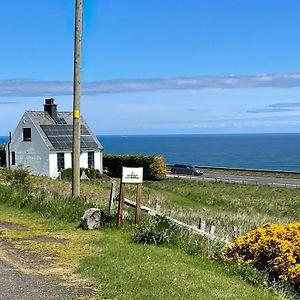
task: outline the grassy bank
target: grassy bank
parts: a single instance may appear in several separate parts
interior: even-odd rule
[[[8,240],[19,248],[29,251],[47,260],[46,269],[43,269],[43,265],[39,264],[39,272],[45,274],[53,274],[75,282],[82,282],[73,276],[72,272],[76,273],[85,280],[81,284],[86,283],[96,290],[95,299],[212,299],[282,299],[277,291],[270,291],[260,285],[252,286],[244,281],[234,267],[217,262],[201,257],[190,256],[180,249],[166,246],[140,245],[132,243],[132,232],[129,226],[120,231],[113,228],[103,228],[97,231],[89,232],[75,229],[76,222],[68,222],[57,219],[53,216],[46,218],[34,213],[1,203],[0,208],[0,221],[15,223],[23,226],[21,231],[14,228],[1,228],[1,238]],[[65,239],[65,242],[56,243],[52,241],[38,242],[41,237]]]
[[[56,259],[59,265],[73,272],[75,267],[78,273],[91,282],[98,291],[99,299],[252,299],[285,299],[274,290],[268,291],[260,279],[257,286],[248,285],[236,267],[210,259],[200,251],[190,251],[189,247],[181,247],[176,244],[169,243],[159,246],[134,244],[132,239],[133,229],[128,223],[122,231],[109,226],[94,232],[85,232],[76,228],[85,209],[94,206],[107,208],[109,191],[112,181],[91,181],[82,183],[83,198],[76,200],[66,197],[70,192],[70,183],[39,177],[31,177],[29,185],[10,188],[2,175],[0,190],[0,221],[15,222],[25,225],[30,230],[20,232],[15,230],[1,228],[2,238],[8,239],[19,247]],[[159,182],[144,182],[143,187],[143,204],[153,207],[158,198],[162,209],[167,214],[196,225],[200,216],[217,226],[220,234],[231,232],[231,225],[237,225],[245,231],[267,221],[284,222],[297,219],[297,212],[299,200],[298,190],[273,187],[203,182],[194,182],[177,179],[172,179]],[[35,238],[40,236],[57,237],[67,240],[61,243],[40,243]],[[126,197],[134,199],[134,186],[127,185]],[[113,180],[117,186],[119,181]],[[249,274],[245,278],[249,281]]]
[[[181,179],[168,179],[160,182],[146,181],[143,184],[143,204],[153,208],[158,199],[162,211],[173,217],[193,225],[198,225],[200,217],[206,220],[208,225],[213,225],[217,226],[217,233],[227,235],[231,233],[233,226],[238,226],[244,233],[267,222],[283,223],[299,220],[297,212],[300,207],[300,196],[299,189],[290,189],[282,187],[258,185],[243,185],[230,183],[186,181]],[[87,202],[95,203],[105,209],[108,207],[108,200],[110,191],[111,183],[114,182],[118,193],[119,182],[116,178],[109,181],[95,181],[83,182],[81,186],[82,190],[82,198]],[[39,177],[32,177],[32,184],[33,186],[57,193],[63,196],[71,195],[71,184],[67,182],[57,181]],[[125,197],[135,199],[135,185],[127,185]]]

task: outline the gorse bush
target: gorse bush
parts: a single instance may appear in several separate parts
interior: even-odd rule
[[[134,155],[113,155],[107,154],[103,156],[103,163],[104,167],[108,170],[110,176],[120,178],[122,173],[122,167],[143,167],[143,172],[144,172],[143,176],[145,180],[163,180],[165,177],[165,171],[164,158],[161,156],[156,156]]]
[[[260,270],[267,271],[270,279],[280,280],[280,281],[290,283],[298,287],[300,286],[300,222],[285,224],[267,224],[250,232],[244,236],[236,238],[235,242],[227,246],[224,252],[225,257],[228,259],[254,266],[256,268]]]

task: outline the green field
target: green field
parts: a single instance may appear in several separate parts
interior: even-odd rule
[[[293,299],[284,294],[282,289],[269,289],[261,282],[254,286],[249,283],[249,276],[244,276],[237,267],[200,255],[189,255],[185,249],[168,243],[159,246],[134,244],[132,239],[133,229],[129,219],[122,230],[118,230],[113,227],[114,223],[95,232],[87,232],[76,229],[81,216],[86,208],[95,205],[106,209],[111,181],[101,181],[86,182],[82,184],[83,199],[75,200],[65,197],[70,191],[70,183],[50,180],[33,176],[29,187],[10,187],[2,176],[0,188],[0,220],[22,223],[29,228],[29,232],[21,233],[7,230],[2,231],[3,238],[7,238],[28,250],[32,249],[42,255],[49,255],[48,251],[53,252],[60,265],[68,265],[73,262],[76,272],[96,288],[98,299]],[[217,226],[217,234],[229,233],[232,225],[237,225],[244,231],[268,221],[285,222],[297,219],[297,211],[299,200],[298,190],[263,186],[200,182],[195,182],[173,179],[160,182],[144,182],[143,187],[143,204],[154,207],[155,201],[159,199],[162,211],[187,222],[197,224],[199,216]],[[46,248],[34,243],[22,242],[22,234],[35,236],[44,234],[68,238],[68,244],[50,245]],[[127,198],[134,198],[134,186],[127,186],[126,191]],[[113,181],[118,185],[118,180]]]

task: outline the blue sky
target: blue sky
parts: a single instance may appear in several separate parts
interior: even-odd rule
[[[97,134],[229,133],[300,132],[300,1],[295,0],[138,0],[84,0],[84,28],[82,77],[83,81],[81,103],[82,114]],[[6,135],[13,130],[25,110],[41,110],[44,98],[55,97],[59,110],[72,111],[74,0],[11,0],[1,3],[0,20],[0,33],[2,40],[0,51],[0,135]]]

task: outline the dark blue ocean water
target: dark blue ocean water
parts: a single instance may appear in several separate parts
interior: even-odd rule
[[[187,163],[200,166],[209,166],[239,168],[262,169],[294,171],[300,171],[300,134],[226,134],[219,135],[216,134],[212,135],[154,135],[132,136],[98,136],[105,149],[104,153],[121,154],[136,154],[155,155],[159,154],[164,156],[166,163]],[[0,137],[0,144],[7,141],[7,137]]]

